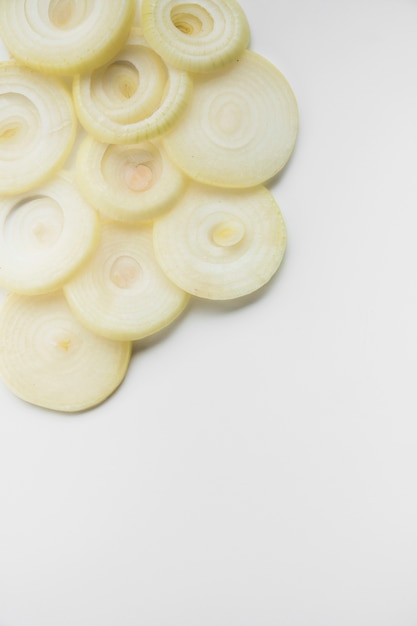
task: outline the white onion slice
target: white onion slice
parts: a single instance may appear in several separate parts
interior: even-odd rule
[[[230,190],[204,186],[196,184],[191,185],[174,209],[157,220],[154,225],[154,243],[156,256],[163,270],[172,281],[190,294],[203,298],[221,300],[236,298],[253,292],[268,282],[280,265],[286,248],[286,229],[279,207],[270,191],[261,186],[246,190]]]
[[[50,291],[62,285],[86,259],[98,241],[99,225],[97,213],[87,204],[69,178],[62,173],[36,189],[19,195],[0,199],[0,285],[12,291],[28,294],[34,294]]]
[[[97,405],[109,396],[123,380],[130,360],[131,346],[130,342],[116,342],[98,336],[81,325],[72,314],[61,292],[46,295],[30,296],[11,294],[4,301],[0,309],[0,375],[5,383],[15,395],[30,403],[58,411],[74,412],[84,410]]]
[[[110,60],[123,45],[127,38],[134,19],[136,4],[135,0],[58,0],[30,1],[26,0],[3,0],[0,4],[0,32],[5,45],[15,58],[29,67],[37,70],[51,73],[72,74],[89,71]]]
[[[143,221],[153,219],[168,209],[180,195],[185,185],[185,175],[171,162],[161,144],[157,140],[126,145],[106,144],[99,142],[88,135],[81,145],[76,160],[77,181],[83,194],[103,215],[112,219],[127,221]]]
[[[78,116],[86,131],[101,142],[118,144],[135,143],[152,138],[168,130],[180,116],[186,106],[192,85],[191,80],[187,73],[169,66],[162,59],[147,43],[138,29],[134,27],[124,48],[107,64],[90,73],[75,77],[73,84],[73,97]]]
[[[246,16],[236,0],[199,0],[199,2],[186,2],[182,0],[143,0],[141,14],[143,31],[146,38],[155,50],[168,62],[175,67],[192,72],[208,72],[236,60],[249,43],[250,31]]]
[[[293,150],[298,130],[298,113],[297,104],[292,90],[282,73],[265,58],[247,49],[238,62],[221,71],[195,77],[193,93],[185,114],[164,138],[164,144],[170,156],[189,176],[202,183],[234,188],[254,186],[266,182],[281,170],[288,160]]]
[[[32,70],[20,66],[13,61],[7,61],[0,64],[0,194],[6,195],[18,193],[32,188],[41,183],[62,166],[74,143],[76,130],[76,120],[70,95],[61,82],[54,78],[41,75]]]
[[[101,242],[97,251],[88,264],[65,285],[64,290],[69,304],[75,315],[90,329],[112,339],[136,340],[152,334],[168,325],[182,313],[189,299],[188,294],[173,284],[163,273],[154,257],[151,226],[135,227],[113,222],[103,224]]]

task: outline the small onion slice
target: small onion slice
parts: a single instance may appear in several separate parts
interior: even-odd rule
[[[236,0],[199,0],[199,2],[185,2],[181,0],[143,0],[141,15],[144,35],[155,50],[168,62],[175,67],[192,72],[208,72],[236,60],[249,43],[250,29],[245,14]]]
[[[156,256],[163,270],[172,281],[190,294],[206,299],[223,300],[235,298],[249,294],[266,284],[277,270],[283,258],[286,246],[286,229],[281,212],[271,192],[262,185],[248,190],[232,190],[207,187],[195,183],[191,185],[174,209],[156,221],[154,225],[154,243]]]
[[[53,290],[61,286],[87,258],[94,248],[98,240],[99,230],[98,214],[87,204],[71,181],[70,177],[62,172],[42,186],[20,195],[7,197],[0,199],[0,285],[14,292],[28,294],[38,294]]]
[[[77,155],[76,168],[78,185],[84,196],[105,216],[112,219],[132,222],[150,220],[167,210],[180,195],[185,185],[185,175],[171,162],[161,144],[157,141],[126,145],[104,144],[87,135],[81,145]]]
[[[210,74],[196,76],[191,100],[185,114],[164,138],[164,144],[170,156],[189,176],[202,183],[233,188],[249,187],[264,183],[280,171],[289,159],[294,147],[298,130],[298,108],[292,89],[280,71],[264,57],[250,50],[246,50],[237,63],[223,70]]]
[[[27,66],[39,71],[69,75],[89,71],[110,60],[125,43],[134,19],[136,4],[135,0],[50,0],[28,2],[28,0],[5,0],[0,3],[0,32],[5,45],[15,58]]]
[[[168,325],[184,310],[189,298],[188,294],[173,284],[163,273],[154,257],[152,238],[152,230],[150,226],[134,227],[115,222],[108,222],[103,225],[101,242],[94,256],[63,288],[70,306],[76,316],[91,330],[109,338],[123,340],[137,340],[152,334]]]
[[[58,411],[73,412],[91,408],[106,399],[121,383],[127,371],[131,353],[131,344],[127,342],[115,342],[96,335],[81,325],[72,314],[60,291],[49,294],[30,296],[11,294],[7,296],[0,309],[0,375],[7,386],[15,395],[30,403]]]
[[[125,47],[107,64],[90,73],[75,77],[73,83],[73,94],[75,107],[79,118],[86,131],[101,142],[118,144],[135,143],[152,138],[168,130],[180,116],[188,101],[192,85],[189,75],[166,64],[163,60],[147,43],[139,29],[133,28]]]
[[[12,61],[7,61],[0,64],[0,194],[9,195],[22,192],[42,183],[62,166],[74,143],[76,132],[76,120],[70,95],[62,83],[57,79],[39,74]]]

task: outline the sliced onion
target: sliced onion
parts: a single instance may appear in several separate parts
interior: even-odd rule
[[[150,226],[135,227],[113,222],[109,222],[103,225],[101,242],[97,251],[88,264],[71,280],[64,287],[65,295],[74,314],[91,330],[112,339],[136,340],[152,334],[168,325],[181,314],[188,301],[188,295],[169,280],[162,272],[154,257],[152,238],[152,230]]]
[[[81,325],[72,314],[61,292],[46,295],[30,296],[11,294],[5,299],[0,310],[0,375],[5,383],[15,395],[30,403],[58,411],[74,412],[87,409],[98,404],[108,397],[123,380],[130,360],[131,346],[130,342],[115,342],[96,335]]]
[[[298,113],[297,104],[292,90],[282,73],[265,58],[247,49],[238,61],[228,68],[212,74],[196,76],[191,100],[185,114],[164,138],[164,144],[170,156],[189,176],[202,183],[234,188],[254,186],[265,182],[279,172],[289,159],[294,147],[298,129]]]
[[[74,103],[80,120],[86,131],[101,142],[118,144],[135,143],[152,138],[168,130],[180,116],[184,109],[188,100],[191,88],[191,80],[187,73],[169,66],[162,59],[147,43],[138,29],[133,29],[126,45],[110,62],[91,73],[75,77],[73,85]]]
[[[21,67],[12,60],[0,64],[0,194],[6,195],[18,193],[32,188],[41,183],[62,166],[74,143],[76,130],[76,120],[70,96],[66,89],[57,79],[41,75],[27,68]]]
[[[35,190],[18,195],[0,199],[0,285],[12,291],[28,294],[36,294],[46,292],[61,286],[87,258],[94,248],[98,240],[99,230],[99,223],[97,214],[80,195],[70,178],[61,173]]]
[[[179,197],[185,185],[185,176],[169,159],[159,141],[125,145],[104,144],[87,135],[78,152],[76,166],[78,183],[83,194],[103,215],[113,219],[127,221],[141,221],[153,219],[169,208],[172,203]]]
[[[185,2],[181,0],[142,0],[142,26],[146,39],[165,60],[175,67],[192,72],[208,72],[236,60],[249,43],[250,29],[245,15],[239,4],[234,0],[199,0],[199,2]]]
[[[16,59],[28,66],[40,71],[70,75],[91,70],[110,60],[123,45],[127,38],[134,19],[136,4],[135,0],[57,0],[32,1],[24,0],[7,0],[0,2],[0,32],[6,46]]]
[[[270,191],[261,186],[248,190],[229,190],[192,184],[175,208],[156,221],[154,227],[154,243],[156,256],[163,270],[173,282],[190,294],[203,298],[221,300],[236,298],[253,292],[268,282],[280,265],[286,248],[286,229],[279,207]]]

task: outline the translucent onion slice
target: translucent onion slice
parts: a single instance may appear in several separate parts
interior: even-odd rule
[[[272,194],[266,188],[261,186],[246,190],[227,190],[195,184],[191,185],[174,209],[156,221],[154,227],[154,243],[156,256],[163,270],[174,283],[189,293],[202,298],[221,300],[236,298],[253,292],[268,282],[280,265],[286,246],[286,228],[279,208]]]
[[[161,144],[157,141],[126,145],[104,144],[88,135],[81,145],[77,156],[76,167],[78,185],[83,194],[103,215],[115,220],[132,221],[151,220],[169,208],[180,195],[185,185],[185,178],[181,171],[171,162]]]
[[[76,131],[76,120],[70,95],[64,86],[57,79],[41,75],[34,71],[20,66],[13,61],[7,61],[0,64],[0,194],[5,195],[20,193],[42,183],[62,166],[74,143]]]
[[[245,15],[239,4],[234,0],[199,0],[199,2],[184,2],[180,0],[143,0],[141,16],[144,35],[151,45],[167,62],[180,69],[195,72],[208,72],[236,60],[249,43],[250,29]]]
[[[91,73],[75,77],[73,84],[74,103],[80,120],[86,131],[101,142],[118,144],[135,143],[152,138],[168,130],[180,116],[188,101],[192,84],[187,73],[171,67],[149,46],[139,30],[135,28],[131,33],[125,47],[109,62]]]
[[[294,147],[298,130],[298,110],[294,94],[286,79],[276,67],[263,57],[252,51],[246,49],[239,61],[226,69],[210,74],[196,76],[192,98],[185,114],[164,138],[164,144],[171,158],[192,178],[203,183],[233,188],[254,186],[265,182],[279,172],[289,159]]]
[[[150,226],[134,227],[114,222],[109,222],[103,225],[101,243],[95,255],[90,261],[64,288],[68,302],[75,315],[90,329],[111,339],[137,340],[149,335],[168,325],[184,310],[189,297],[165,276],[154,258],[152,239],[152,230]]]
[[[96,335],[81,325],[72,314],[61,292],[35,296],[11,294],[5,299],[0,310],[0,375],[11,391],[25,401],[53,410],[71,412],[85,410],[98,404],[108,397],[121,383],[127,370],[131,353],[131,344],[127,342],[115,342]]]
[[[35,294],[49,291],[58,287],[84,262],[98,241],[99,223],[97,214],[81,196],[69,178],[61,173],[33,191],[18,195],[0,199],[0,285],[12,291],[28,294]]]
[[[136,4],[135,0],[50,0],[34,1],[22,0],[0,1],[0,32],[6,46],[13,56],[27,66],[40,71],[70,75],[91,70],[110,60],[123,45],[127,38],[134,19]]]

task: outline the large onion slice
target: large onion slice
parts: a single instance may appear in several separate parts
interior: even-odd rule
[[[34,71],[20,66],[12,60],[0,64],[0,194],[7,195],[21,192],[32,188],[41,183],[62,166],[74,143],[76,130],[75,116],[70,95],[58,79],[41,75]],[[1,6],[9,3],[0,3]]]
[[[124,48],[111,61],[91,73],[75,77],[73,85],[74,102],[80,121],[87,131],[100,142],[120,144],[133,143],[152,138],[168,130],[180,116],[186,106],[192,85],[189,75],[166,64],[162,59],[147,43],[139,29],[134,27]]]
[[[168,325],[183,311],[188,301],[188,294],[176,286],[164,275],[154,257],[152,238],[152,230],[151,226],[135,227],[109,221],[103,227],[100,246],[90,262],[71,280],[64,287],[65,294],[72,310],[83,323],[93,331],[113,339],[123,339],[136,340],[152,334]]]
[[[249,43],[250,29],[245,15],[241,7],[235,0],[199,0],[199,2],[185,2],[181,0],[142,0],[142,27],[147,40],[164,59],[175,67],[192,72],[203,72],[210,71],[236,60]]]
[[[134,19],[136,4],[135,0],[58,0],[30,1],[26,0],[1,0],[0,5],[0,30],[3,41],[14,57],[29,67],[40,71],[64,74],[73,74],[88,71],[110,60],[123,45],[127,38]]]
[[[72,412],[87,409],[98,404],[108,397],[123,380],[130,360],[131,346],[130,342],[116,342],[100,337],[83,327],[74,317],[61,293],[56,292],[47,295],[29,296],[11,294],[5,299],[0,310],[0,376],[15,395],[30,403],[54,410]]]
[[[288,160],[294,148],[298,127],[298,108],[292,89],[280,71],[264,57],[247,49],[237,62],[225,69],[214,73],[196,76],[191,100],[185,114],[163,140],[170,156],[189,176],[203,183],[234,188],[254,186],[266,182],[282,169]]]
[[[98,241],[99,225],[97,213],[87,204],[69,178],[62,172],[41,186],[23,194],[0,199],[0,285],[17,293],[36,294],[58,288],[84,262]]]
[[[273,196],[269,190],[261,186],[248,190],[230,190],[204,186],[196,184],[191,185],[174,209],[155,222],[154,229],[155,254],[163,270],[174,283],[189,293],[202,298],[221,300],[236,298],[253,292],[269,281],[281,263],[286,245],[286,228],[280,211]]]
[[[96,141],[91,136],[87,136],[81,145],[77,156],[76,167],[78,184],[83,194],[103,215],[113,219],[127,221],[138,221],[151,220],[169,208],[172,203],[179,197],[185,185],[185,175],[170,161],[160,143],[156,141],[125,145],[105,144]]]

